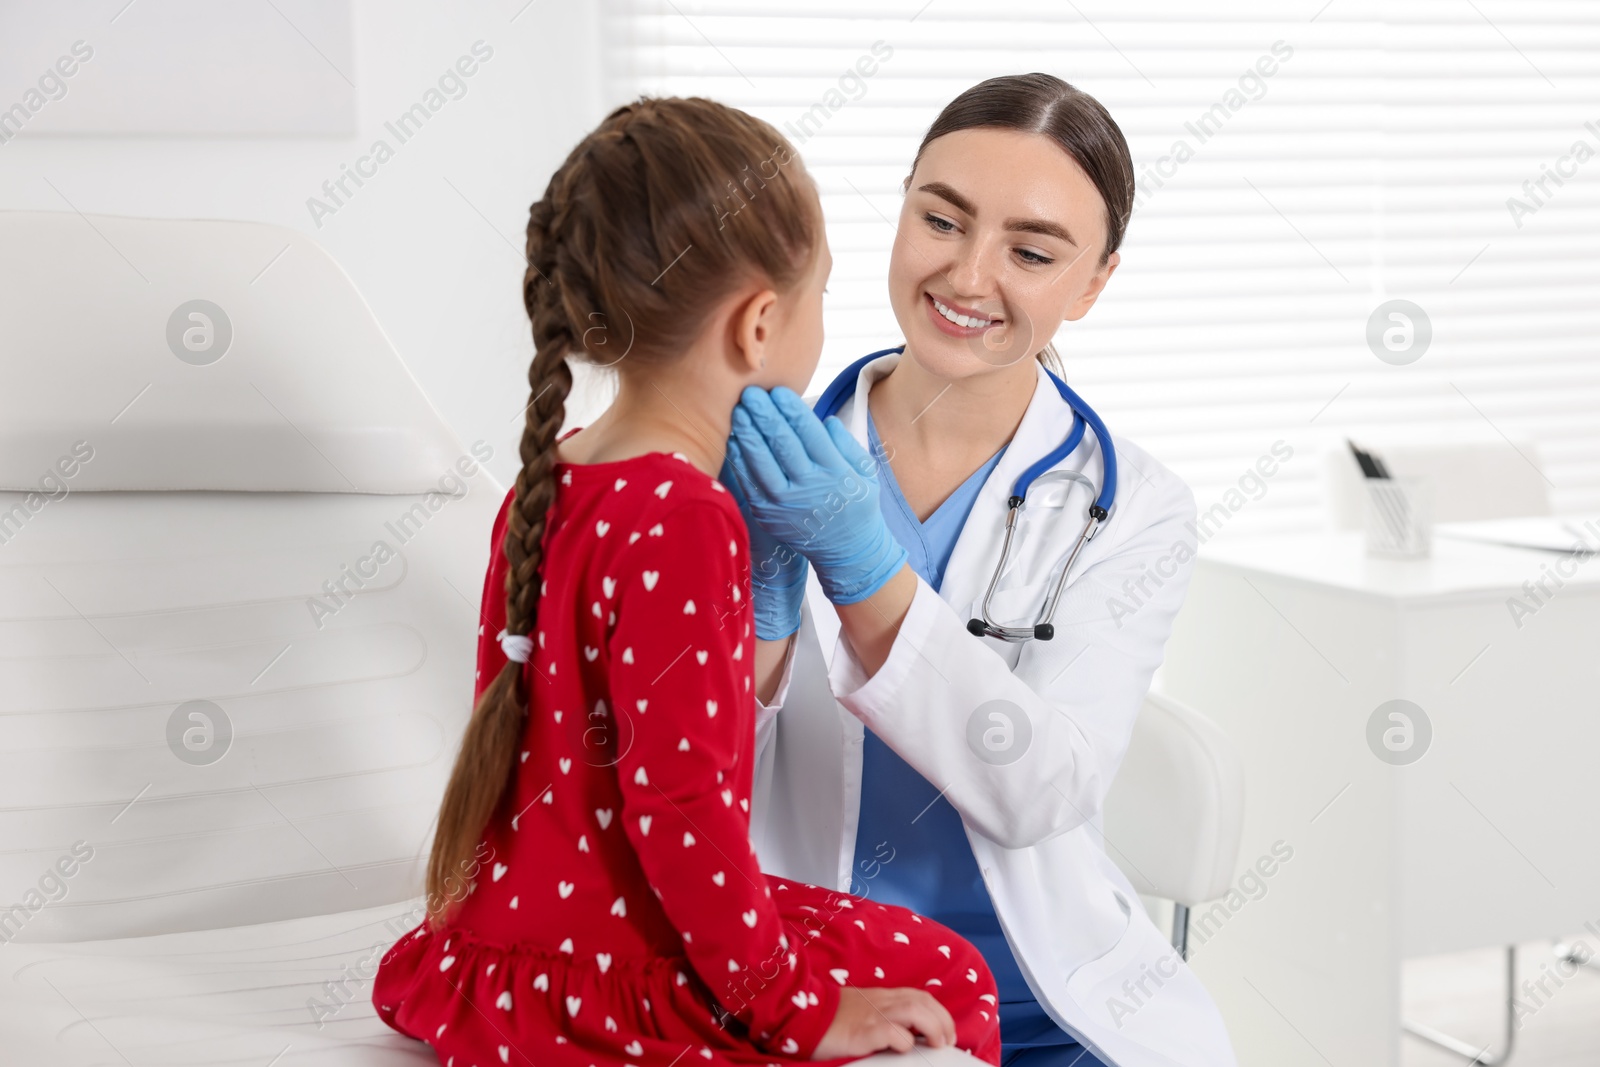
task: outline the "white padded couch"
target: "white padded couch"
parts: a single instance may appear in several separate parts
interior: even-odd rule
[[[438,417],[344,271],[306,235],[253,223],[0,212],[0,1062],[8,1067],[107,1064],[430,1064],[431,1050],[384,1027],[370,1008],[370,976],[383,949],[419,918],[422,871],[436,809],[471,704],[477,622],[491,523],[505,491],[480,464],[489,448],[464,446]]]

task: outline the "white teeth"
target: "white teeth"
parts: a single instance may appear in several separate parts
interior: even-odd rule
[[[996,320],[985,318],[976,318],[956,313],[950,308],[936,299],[930,297],[941,315],[956,324],[966,328],[973,328],[989,325]]]

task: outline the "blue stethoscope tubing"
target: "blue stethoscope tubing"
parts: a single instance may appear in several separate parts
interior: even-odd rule
[[[1080,551],[1107,519],[1115,498],[1117,483],[1117,460],[1109,432],[1097,413],[1057,375],[1045,368],[1050,379],[1073,413],[1073,425],[1061,444],[1024,470],[1015,480],[1008,502],[1008,512],[1002,549],[982,603],[983,619],[970,619],[966,628],[975,635],[996,637],[1006,641],[1050,640],[1055,632],[1051,620],[1067,576]],[[1018,515],[1025,504],[1026,495],[1035,479],[1077,448],[1084,436],[1086,426],[1093,431],[1102,457],[1102,482],[1089,508],[1086,521],[1043,608],[1041,618],[1031,626],[1019,627],[996,624],[990,617],[989,602],[1008,561]],[[854,395],[861,370],[872,361],[887,354],[903,352],[903,345],[866,354],[843,370],[822,393],[813,409],[820,421],[837,414],[846,399]]]

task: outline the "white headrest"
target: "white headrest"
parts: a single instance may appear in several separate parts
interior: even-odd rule
[[[429,403],[344,270],[311,238],[292,230],[253,222],[145,219],[66,213],[0,211],[0,490],[141,490],[231,490],[407,494],[436,491],[440,477],[463,452],[462,444]]]

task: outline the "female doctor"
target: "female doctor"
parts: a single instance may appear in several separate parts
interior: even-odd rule
[[[1099,839],[1100,812],[1185,591],[1194,550],[1194,500],[1188,486],[1126,439],[1108,439],[1097,417],[1043,366],[1059,324],[1085,316],[1114,272],[1135,183],[1122,132],[1094,98],[1047,74],[992,78],[959,95],[932,124],[913,161],[892,252],[888,292],[906,344],[860,361],[823,397],[816,415],[789,389],[747,387],[735,412],[724,475],[751,527],[759,739],[752,829],[764,870],[911,908],[960,932],[982,950],[999,983],[1004,1067],[1159,1067],[1235,1064],[1226,1029],[1209,995],[1154,925]],[[1047,620],[1043,610],[1075,545],[1065,584]]]

